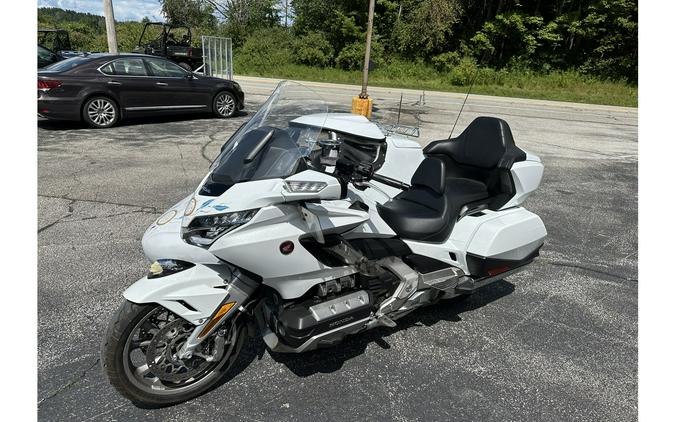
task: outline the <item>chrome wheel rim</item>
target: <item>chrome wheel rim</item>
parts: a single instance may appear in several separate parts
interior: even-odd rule
[[[171,312],[159,306],[146,315],[132,330],[125,343],[123,361],[123,367],[126,377],[138,388],[147,393],[162,395],[168,395],[182,393],[198,388],[211,380],[218,374],[218,370],[227,362],[236,344],[238,333],[233,324],[228,325],[225,336],[224,347],[218,360],[204,364],[206,357],[203,353],[204,349],[200,348],[193,353],[193,357],[184,361],[196,361],[199,370],[183,377],[179,376],[181,371],[186,374],[182,360],[178,363],[175,352],[196,327]],[[214,341],[214,337],[203,341],[205,345]],[[174,355],[170,362],[165,358],[170,355]],[[164,375],[158,371],[165,371]],[[147,352],[154,353],[148,356]],[[163,338],[157,339],[157,335]]]
[[[89,103],[87,110],[88,118],[96,124],[100,126],[109,126],[114,122],[116,115],[115,109],[113,105],[110,101],[103,99],[95,99]]]
[[[232,114],[235,108],[235,100],[231,95],[226,93],[222,93],[217,97],[216,102],[216,108],[219,114],[223,116],[228,116]]]

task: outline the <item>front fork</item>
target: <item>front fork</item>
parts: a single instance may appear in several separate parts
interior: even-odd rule
[[[199,344],[219,329],[225,321],[238,316],[249,302],[254,293],[259,290],[260,282],[246,275],[236,268],[225,264],[192,264],[182,261],[160,260],[153,265],[155,273],[136,282],[124,292],[124,298],[135,303],[156,303],[197,326],[179,351],[179,358],[190,358]]]
[[[211,335],[219,330],[219,327],[227,320],[240,317],[247,312],[244,306],[240,305],[229,295],[205,323],[196,327],[181,348],[178,350],[177,355],[179,359],[188,359],[192,358],[193,353],[199,344]]]

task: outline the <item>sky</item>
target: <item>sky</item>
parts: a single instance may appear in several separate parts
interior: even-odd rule
[[[119,21],[134,20],[140,20],[146,16],[152,20],[158,20],[163,21],[164,19],[161,13],[161,7],[158,0],[113,0],[113,4],[115,19]],[[103,0],[38,0],[38,7],[54,7],[81,12],[86,12],[97,15],[103,15]]]

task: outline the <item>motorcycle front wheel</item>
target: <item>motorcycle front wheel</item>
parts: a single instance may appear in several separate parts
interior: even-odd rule
[[[192,324],[157,304],[136,304],[125,300],[110,322],[103,341],[101,355],[102,366],[110,382],[117,391],[137,405],[144,407],[163,407],[183,402],[202,394],[217,384],[236,360],[247,335],[246,327],[234,318],[222,325],[216,334],[211,336],[198,346],[189,359],[178,359],[177,352],[196,327]]]

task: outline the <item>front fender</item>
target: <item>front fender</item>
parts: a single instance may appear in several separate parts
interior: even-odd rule
[[[197,264],[190,268],[170,275],[152,278],[143,277],[128,288],[122,295],[129,301],[140,304],[145,303],[156,303],[173,312],[195,325],[201,324],[214,313],[224,300],[237,302],[237,306],[242,305],[257,288],[257,283],[226,264],[213,265],[209,264]]]

